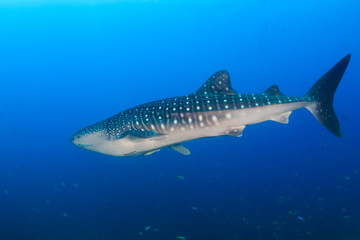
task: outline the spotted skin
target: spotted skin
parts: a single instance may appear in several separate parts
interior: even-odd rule
[[[192,94],[180,97],[170,98],[141,105],[124,111],[102,122],[100,128],[105,124],[109,135],[109,139],[115,139],[122,138],[124,134],[132,130],[147,131],[154,131],[159,134],[165,134],[171,131],[201,127],[211,126],[229,117],[228,112],[232,110],[243,109],[272,105],[300,102],[314,102],[308,97],[300,97],[272,96],[265,93],[260,94],[241,94],[225,95],[203,94],[205,95]],[[238,123],[241,125],[241,118]],[[227,74],[224,70],[222,74]]]
[[[241,136],[245,126],[269,120],[286,123],[292,111],[304,107],[310,110],[321,123],[337,136],[341,136],[340,126],[332,107],[333,97],[338,84],[345,71],[350,59],[349,54],[336,65],[316,83],[304,97],[290,97],[281,93],[277,85],[272,86],[262,93],[258,94],[238,94],[232,87],[228,72],[224,70],[214,74],[195,92],[188,95],[155,101],[137,106],[124,111],[98,123],[94,124],[75,133],[71,139],[74,144],[85,149],[115,156],[132,156],[142,154],[147,155],[157,151],[164,147],[168,146],[177,151],[184,153],[189,152],[178,145],[182,142],[204,137],[223,136],[221,135]]]

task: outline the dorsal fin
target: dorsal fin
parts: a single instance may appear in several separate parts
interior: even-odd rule
[[[226,70],[222,70],[222,71],[217,72],[210,77],[195,93],[196,94],[217,94],[232,95],[236,94],[236,92],[231,86],[230,76]]]
[[[270,86],[265,92],[264,90],[264,93],[269,95],[272,96],[284,96],[284,94],[280,92],[278,85],[274,85]]]

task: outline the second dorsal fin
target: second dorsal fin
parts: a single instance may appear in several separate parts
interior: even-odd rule
[[[222,70],[222,71],[217,72],[210,77],[195,93],[200,95],[207,94],[215,94],[232,95],[236,94],[236,92],[231,86],[230,76],[226,70]]]

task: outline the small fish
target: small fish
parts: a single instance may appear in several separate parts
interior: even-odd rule
[[[194,206],[191,207],[191,208],[196,211],[197,209],[198,211],[198,208]]]
[[[153,228],[152,231],[157,232],[159,232],[159,229],[155,228]]]
[[[298,214],[297,213],[297,211],[295,211],[289,210],[288,213],[294,215]]]
[[[186,237],[182,236],[176,236],[177,239],[182,240],[186,240]]]
[[[8,192],[5,188],[4,193],[6,195],[8,195]]]
[[[340,114],[344,120],[348,120],[348,117],[344,114],[340,113],[342,114]]]
[[[139,235],[142,236],[143,236],[143,233],[142,232],[138,232]]]
[[[302,221],[305,221],[302,217],[298,216],[298,219]]]
[[[177,178],[181,180],[185,180],[185,177],[183,176],[179,176],[181,175],[177,176]]]
[[[152,227],[150,226],[146,226],[145,229],[145,231],[147,231]]]
[[[351,180],[350,177],[344,177],[344,179],[350,181]]]
[[[66,187],[65,183],[63,181],[59,182],[61,183],[62,187]]]
[[[64,212],[63,212],[62,215],[67,218],[70,216],[66,213]]]
[[[34,207],[32,207],[32,211],[33,211],[38,214],[40,213],[40,210]]]
[[[73,186],[78,189],[79,188],[78,185],[79,184],[73,183]]]

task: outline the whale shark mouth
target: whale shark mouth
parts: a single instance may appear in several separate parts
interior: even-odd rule
[[[92,144],[75,144],[80,147],[85,148],[92,146],[94,145]]]

